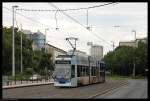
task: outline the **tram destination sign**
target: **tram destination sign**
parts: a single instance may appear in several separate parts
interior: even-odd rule
[[[71,64],[71,61],[62,60],[60,61],[57,60],[55,63],[58,64]]]

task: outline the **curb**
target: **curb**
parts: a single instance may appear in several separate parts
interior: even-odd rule
[[[52,82],[47,82],[45,83],[37,83],[22,85],[24,84],[20,85],[8,86],[3,86],[2,89],[6,89],[19,88],[23,87],[34,86],[45,85],[52,84]]]
[[[124,83],[122,84],[117,87],[114,87],[104,91],[100,93],[98,93],[87,98],[95,98],[95,97],[106,93],[110,91],[118,88],[118,87],[122,87],[123,86],[128,84],[129,83]]]

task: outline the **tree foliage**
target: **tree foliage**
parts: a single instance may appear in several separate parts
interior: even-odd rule
[[[109,52],[108,54],[104,56],[103,61],[105,61],[107,69],[106,67],[106,69],[110,71],[114,74],[128,76],[132,74],[133,70],[133,64],[135,63],[136,76],[137,75],[145,75],[145,70],[147,67],[147,44],[144,43],[140,41],[137,48],[128,46],[121,46],[117,47],[114,51]]]
[[[22,51],[23,65],[23,69],[24,73],[30,74],[33,73],[39,73],[41,69],[42,71],[45,66],[50,70],[52,70],[53,67],[49,67],[52,65],[51,54],[45,54],[44,51],[34,51],[32,50],[32,46],[33,40],[30,39],[26,37],[27,36],[16,28],[15,29],[15,70],[16,74],[20,73],[21,69],[21,39],[21,33],[22,35]],[[3,57],[2,66],[2,74],[5,75],[11,75],[12,73],[12,27],[10,28],[4,27],[3,30],[3,36],[2,47],[3,45],[2,53]]]

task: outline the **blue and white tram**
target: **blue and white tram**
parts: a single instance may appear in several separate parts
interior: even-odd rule
[[[76,87],[78,86],[91,84],[100,82],[104,82],[105,80],[105,66],[103,62],[99,61],[93,61],[95,60],[91,57],[86,56],[70,55],[60,55],[56,58],[55,65],[55,70],[53,75],[54,81],[54,86],[63,87]]]

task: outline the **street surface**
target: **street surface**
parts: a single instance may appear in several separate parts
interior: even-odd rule
[[[96,99],[101,98],[105,98],[107,99],[112,98],[110,99],[115,98],[122,98],[120,99],[125,98],[125,99],[130,98],[147,98],[148,96],[148,88],[147,86],[148,84],[146,79],[131,79],[133,80],[128,80],[129,84],[125,86],[123,86],[117,89],[113,90],[112,91],[102,95],[96,97]]]
[[[8,98],[90,98],[88,97],[92,98],[92,96],[103,91],[116,87],[116,88],[125,84],[128,84],[128,81],[126,80],[109,80],[104,83],[95,84],[91,85],[85,86],[74,88],[57,88],[53,86],[53,84],[46,85],[34,86],[19,88],[7,89],[3,89],[3,91],[2,96],[3,94],[3,99]]]

